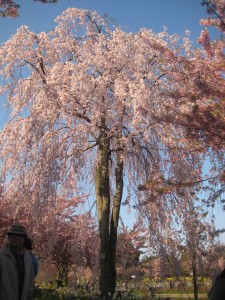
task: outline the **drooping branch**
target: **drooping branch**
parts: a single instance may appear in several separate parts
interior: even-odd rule
[[[202,5],[206,5],[207,9],[207,11],[208,13],[216,16],[221,22],[224,26],[225,28],[225,22],[223,18],[217,11],[217,9],[216,4],[215,4],[210,0],[202,0]]]

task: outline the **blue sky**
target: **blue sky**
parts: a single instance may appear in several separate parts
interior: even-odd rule
[[[199,24],[199,19],[206,16],[205,8],[201,6],[201,0],[59,0],[57,4],[43,4],[29,0],[15,0],[21,6],[20,11],[20,17],[16,19],[7,19],[0,18],[0,42],[3,42],[8,39],[11,35],[15,33],[17,28],[23,24],[28,25],[31,29],[37,33],[41,31],[48,31],[54,27],[53,19],[57,16],[64,10],[69,7],[73,7],[96,10],[98,13],[102,14],[106,13],[112,17],[122,26],[125,31],[137,31],[142,27],[151,28],[154,32],[159,32],[163,30],[163,26],[166,26],[170,34],[177,33],[181,34],[188,29],[191,31],[193,40],[196,40],[201,30],[201,26]]]
[[[201,31],[202,27],[199,23],[199,19],[203,18],[207,16],[205,7],[201,6],[201,0],[59,0],[57,4],[43,4],[29,0],[15,0],[21,7],[19,11],[20,16],[16,19],[0,18],[0,44],[8,40],[16,31],[22,25],[26,25],[32,30],[37,33],[44,31],[48,31],[54,28],[54,19],[69,7],[73,7],[87,9],[95,10],[100,14],[106,13],[110,16],[115,19],[118,24],[127,32],[135,32],[142,28],[147,28],[151,29],[155,32],[159,32],[163,31],[164,26],[168,28],[168,32],[171,34],[177,33],[182,35],[186,30],[190,30],[191,34],[190,39],[195,43]],[[220,228],[224,227],[223,222],[224,217],[220,208],[216,208],[215,212],[217,216],[216,221],[216,225]],[[2,106],[0,116],[1,118],[0,123],[2,127],[7,119],[7,114]]]

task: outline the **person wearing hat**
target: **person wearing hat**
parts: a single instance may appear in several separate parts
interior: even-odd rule
[[[208,299],[213,300],[225,300],[225,255],[223,254],[220,258],[218,262],[219,267],[222,271],[216,278],[211,288],[208,293]]]
[[[34,284],[34,271],[31,257],[27,250],[23,246],[24,241],[27,236],[26,230],[24,226],[20,224],[13,224],[7,233],[8,237],[8,244],[4,248],[0,250],[0,300],[30,300],[32,299]]]

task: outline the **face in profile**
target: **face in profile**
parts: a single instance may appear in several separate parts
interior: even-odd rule
[[[225,266],[225,258],[223,257],[221,257],[218,261],[218,265],[221,270],[224,270]]]

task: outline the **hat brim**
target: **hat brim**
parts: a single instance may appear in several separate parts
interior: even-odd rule
[[[10,231],[6,233],[8,234],[6,235],[20,235],[26,237],[27,235],[28,234],[18,232],[14,232]]]

